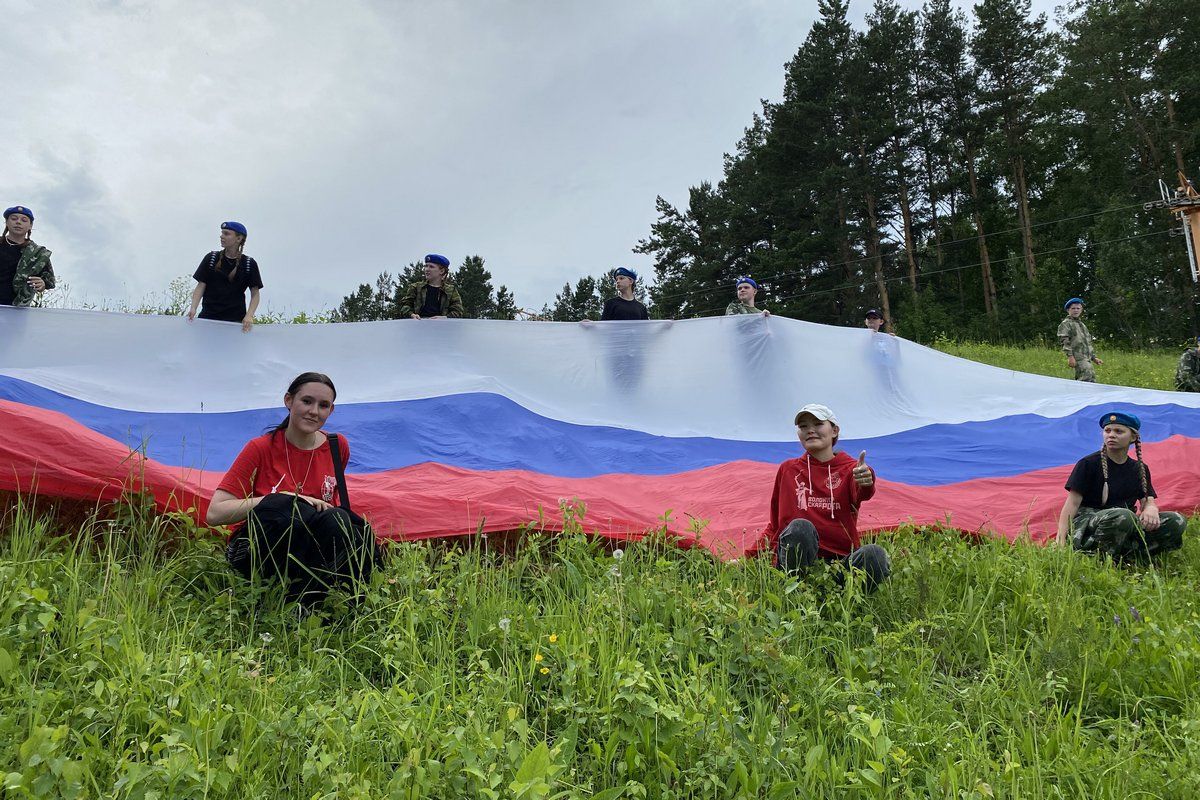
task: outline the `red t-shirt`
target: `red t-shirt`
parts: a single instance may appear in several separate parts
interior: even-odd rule
[[[320,499],[335,505],[340,505],[332,455],[327,440],[313,450],[301,450],[289,442],[283,431],[267,434],[248,441],[217,488],[225,491],[240,499],[263,496],[277,492],[292,492]],[[339,442],[344,468],[349,456],[349,446],[345,436],[339,436]]]
[[[858,460],[844,452],[837,452],[829,462],[822,462],[807,456],[782,462],[778,470],[771,502],[770,520],[763,536],[771,550],[775,552],[779,535],[790,522],[798,518],[808,519],[818,531],[820,558],[845,557],[860,545],[860,537],[856,524],[859,505],[874,495],[875,483],[865,487],[859,487],[851,474]]]

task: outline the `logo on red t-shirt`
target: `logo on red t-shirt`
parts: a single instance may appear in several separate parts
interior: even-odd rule
[[[331,502],[333,501],[336,488],[336,477],[327,474],[324,479],[322,490],[322,499],[326,502]]]

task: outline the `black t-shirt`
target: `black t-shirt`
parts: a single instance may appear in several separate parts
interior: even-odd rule
[[[1100,459],[1102,455],[1098,452],[1089,455],[1078,461],[1067,481],[1065,488],[1079,492],[1083,498],[1081,506],[1098,509],[1125,507],[1135,511],[1137,501],[1142,500],[1143,494],[1137,459],[1130,458],[1120,465],[1108,459],[1108,503],[1102,503],[1102,496],[1104,480]],[[1146,465],[1145,472],[1147,491],[1146,496],[1157,497],[1151,481],[1150,469]]]
[[[10,245],[6,239],[0,236],[0,305],[11,305],[15,298],[14,281],[18,264],[23,250],[23,246]]]
[[[637,300],[626,300],[616,295],[605,302],[601,316],[601,321],[618,320],[649,320],[647,307]]]
[[[440,287],[436,287],[427,285],[423,304],[417,313],[423,318],[438,316],[443,315],[442,306],[442,299],[443,291]]]
[[[205,284],[201,308],[198,316],[203,319],[239,322],[243,320],[247,312],[245,293],[248,288],[263,288],[257,263],[253,258],[243,255],[236,261],[228,259],[220,250],[205,256],[193,275],[194,279]],[[230,273],[237,270],[231,281]]]

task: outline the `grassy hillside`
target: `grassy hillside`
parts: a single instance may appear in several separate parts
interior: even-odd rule
[[[1174,391],[1174,375],[1182,349],[1177,352],[1160,350],[1148,351],[1101,351],[1098,355],[1105,363],[1096,367],[1097,382]],[[935,348],[953,355],[1009,369],[1069,379],[1073,378],[1073,370],[1067,366],[1065,357],[1056,349],[1029,347],[1015,347],[982,343],[958,343],[943,341],[934,344]]]
[[[1200,517],[1191,521],[1184,548],[1153,567],[1120,567],[1060,549],[964,539],[953,531],[904,529],[881,540],[893,557],[894,577],[873,596],[838,586],[831,569],[820,565],[797,582],[758,559],[727,564],[655,539],[618,550],[582,536],[581,509],[565,509],[569,533],[551,540],[532,533],[515,553],[499,556],[484,539],[462,548],[401,544],[358,608],[336,596],[320,615],[301,618],[269,588],[251,587],[229,574],[218,541],[180,517],[156,518],[130,507],[110,521],[64,525],[19,508],[0,510],[0,773],[7,798],[686,798],[1192,798],[1200,796]],[[963,344],[943,349],[1012,368],[1057,375],[1057,354]],[[1133,383],[1140,355],[1111,361]]]

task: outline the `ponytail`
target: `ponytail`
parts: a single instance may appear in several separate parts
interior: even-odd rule
[[[1100,447],[1100,474],[1104,475],[1104,491],[1100,493],[1100,505],[1105,506],[1109,504],[1109,457],[1108,453],[1104,452],[1104,447]],[[288,421],[283,419],[283,427],[287,427]]]
[[[1140,435],[1139,433],[1135,439],[1134,444],[1137,458],[1142,494],[1141,498],[1144,503],[1149,494],[1149,488],[1146,473],[1146,468],[1143,462]]]

